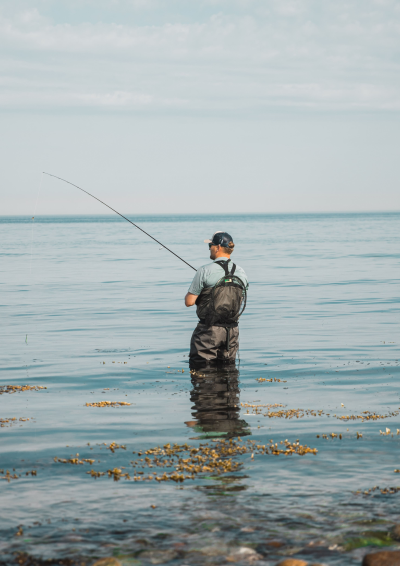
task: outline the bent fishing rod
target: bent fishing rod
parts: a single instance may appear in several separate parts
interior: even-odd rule
[[[75,187],[90,196],[104,205],[127,221],[145,234],[164,248],[191,268],[196,271],[198,271],[194,267],[187,262],[162,243],[148,233],[116,210],[104,202],[87,191],[72,183],[64,179],[49,173],[43,171],[43,174],[50,176],[66,183]]]

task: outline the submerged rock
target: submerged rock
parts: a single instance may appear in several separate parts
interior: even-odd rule
[[[306,561],[298,559],[288,558],[289,559],[285,559],[276,564],[276,566],[306,566],[309,564]]]
[[[400,525],[395,525],[392,530],[391,532],[391,536],[394,540],[399,541],[400,541]]]
[[[175,551],[171,549],[169,550],[146,550],[140,554],[139,558],[144,559],[155,565],[162,564],[166,563],[175,559],[179,554]]]
[[[400,551],[382,551],[379,552],[368,554],[363,558],[362,566],[400,566]]]
[[[107,557],[98,560],[91,566],[121,566],[121,564],[119,560],[114,557]]]
[[[347,540],[344,546],[346,551],[351,551],[360,548],[365,547],[376,546],[380,547],[393,545],[393,539],[391,534],[387,531],[380,531],[365,531],[359,536],[355,538]]]
[[[198,519],[202,521],[207,520],[232,520],[232,518],[227,515],[222,513],[218,511],[213,511],[209,510],[211,511],[206,511],[199,513],[198,518]]]
[[[284,546],[286,544],[282,541],[278,540],[268,540],[267,542],[266,540],[266,545],[270,547],[276,548],[280,548]]]

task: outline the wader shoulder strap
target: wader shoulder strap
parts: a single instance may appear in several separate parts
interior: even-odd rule
[[[231,260],[230,259],[226,261],[219,261],[213,262],[219,265],[224,269],[226,278],[227,277],[229,276],[233,276],[234,273],[236,269],[236,266],[233,262],[232,265],[232,269],[230,273],[228,269],[228,264]]]

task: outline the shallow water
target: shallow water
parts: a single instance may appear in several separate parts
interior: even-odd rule
[[[1,385],[41,385],[48,389],[1,394],[1,469],[19,477],[0,481],[2,508],[0,520],[2,563],[40,559],[68,559],[80,565],[104,556],[117,556],[123,564],[207,564],[236,563],[275,564],[280,557],[293,556],[327,564],[360,564],[363,553],[379,547],[395,548],[399,545],[386,534],[400,521],[397,491],[386,493],[384,488],[400,486],[399,420],[399,214],[135,217],[136,222],[196,267],[209,261],[203,240],[222,226],[235,236],[235,259],[247,272],[250,282],[247,308],[240,324],[241,339],[239,372],[190,376],[187,359],[190,336],[196,322],[195,311],[185,308],[182,301],[194,272],[121,219],[110,217],[61,217],[28,219],[0,218],[0,275],[2,330]],[[249,447],[246,453],[231,458],[240,467],[225,474],[201,473],[180,483],[90,477],[90,469],[103,472],[117,468],[134,476],[132,462],[140,457],[135,453],[168,443],[217,446],[216,438]],[[271,438],[282,450],[285,440],[318,449],[316,454],[258,454],[249,442],[270,446]],[[361,416],[365,410],[388,418],[375,420],[340,420],[339,416]],[[85,404],[106,400],[132,403],[128,406],[97,408]],[[65,464],[53,458],[69,459],[79,454],[78,459],[95,459],[95,463]],[[270,414],[291,409],[311,410],[287,418]],[[284,405],[257,411],[248,405]],[[112,451],[105,446],[113,442],[126,446]],[[281,381],[256,381],[259,377]],[[379,490],[363,493],[378,484]]]

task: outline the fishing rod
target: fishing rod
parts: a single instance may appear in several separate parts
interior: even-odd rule
[[[196,271],[198,271],[194,267],[187,262],[162,243],[148,233],[116,210],[104,202],[87,191],[72,183],[64,179],[49,173],[44,172],[42,173],[57,179],[73,186],[90,196],[104,205],[127,221],[135,227],[141,231],[160,245],[191,268]]]

